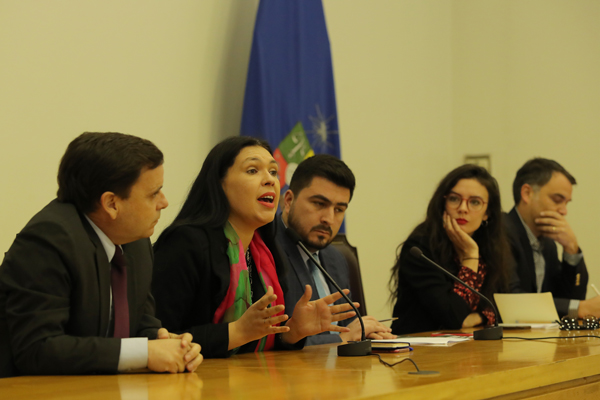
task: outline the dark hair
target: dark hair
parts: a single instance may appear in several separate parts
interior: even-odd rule
[[[222,182],[226,175],[228,170],[234,163],[236,158],[244,147],[259,146],[264,148],[272,154],[271,148],[267,142],[256,138],[244,136],[228,137],[216,145],[208,154],[195,181],[191,187],[188,196],[174,221],[165,230],[158,239],[165,236],[176,227],[189,224],[205,226],[213,228],[224,226],[229,216],[230,208],[228,200],[222,187]]]
[[[267,142],[256,138],[245,136],[228,137],[216,145],[208,154],[195,181],[192,185],[183,206],[175,219],[160,235],[154,245],[154,252],[158,250],[164,241],[176,228],[186,225],[191,225],[212,228],[224,227],[230,214],[230,204],[221,185],[229,169],[234,163],[236,158],[245,147],[259,146],[265,148],[272,156],[272,150]],[[275,243],[276,226],[273,221],[258,229],[262,239],[271,252],[274,259],[277,273],[284,293],[288,290],[285,281],[285,265]]]
[[[524,184],[528,184],[532,186],[542,187],[551,180],[554,171],[563,174],[573,186],[577,183],[574,177],[563,167],[560,164],[553,160],[542,158],[533,158],[525,163],[517,172],[516,176],[513,183],[513,197],[516,205],[520,204],[521,196],[521,189]]]
[[[61,160],[58,172],[58,186],[57,197],[59,201],[74,204],[81,213],[90,213],[96,209],[103,193],[112,192],[122,198],[128,198],[133,185],[137,180],[144,168],[153,169],[163,164],[163,154],[152,142],[135,136],[113,132],[100,133],[96,132],[85,132],[71,142]]]
[[[355,186],[355,176],[345,163],[336,157],[326,154],[318,154],[306,159],[300,163],[294,172],[289,188],[297,196],[302,190],[310,185],[314,177],[320,177],[328,180],[339,186],[350,190],[350,198],[351,200]]]
[[[487,226],[482,226],[473,233],[473,238],[479,247],[479,252],[487,267],[487,274],[482,290],[483,294],[487,297],[499,289],[505,290],[508,283],[508,244],[505,237],[502,219],[502,212],[499,188],[496,179],[492,177],[486,169],[472,164],[467,164],[454,169],[442,179],[429,203],[427,210],[426,220],[415,228],[410,236],[419,236],[428,238],[428,243],[432,253],[432,260],[449,270],[447,265],[452,263],[455,257],[454,247],[443,226],[443,214],[445,210],[445,197],[458,182],[463,179],[475,179],[487,189],[489,197],[487,211]],[[403,242],[398,248],[398,255],[389,284],[392,294],[390,299],[398,297],[399,286],[400,252]]]

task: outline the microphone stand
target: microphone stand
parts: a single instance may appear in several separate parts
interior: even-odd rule
[[[423,253],[418,247],[415,246],[411,248],[410,253],[417,258],[422,258],[432,265],[439,269],[455,281],[464,286],[479,296],[489,304],[494,311],[496,316],[494,327],[484,327],[483,329],[472,332],[474,340],[500,340],[503,336],[503,328],[499,326],[497,321],[499,314],[493,303],[486,297],[478,291],[473,288],[427,257]]]
[[[350,341],[344,345],[338,345],[337,350],[338,356],[363,356],[371,354],[371,340],[366,338],[364,324],[360,313],[348,296],[346,295],[335,281],[322,266],[317,258],[306,248],[298,234],[289,228],[287,228],[286,233],[304,252],[315,264],[330,283],[332,283],[338,291],[351,306],[355,312],[361,326],[361,341]]]

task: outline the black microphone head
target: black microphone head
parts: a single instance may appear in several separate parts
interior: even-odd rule
[[[301,239],[300,237],[295,231],[288,227],[285,231],[286,235],[295,243],[297,243],[301,241]]]
[[[422,256],[423,252],[418,247],[414,246],[410,249],[410,253],[415,257],[420,258]]]

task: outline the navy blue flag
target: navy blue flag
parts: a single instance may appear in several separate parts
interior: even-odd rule
[[[241,135],[258,137],[267,140],[275,151],[274,155],[280,166],[280,181],[282,190],[286,190],[297,164],[316,153],[326,153],[340,157],[340,148],[336,104],[330,46],[321,0],[261,0],[258,9],[247,79],[241,128]]]

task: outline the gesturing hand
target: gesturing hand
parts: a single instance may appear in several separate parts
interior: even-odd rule
[[[534,220],[538,229],[542,235],[560,243],[568,254],[576,254],[579,250],[577,239],[566,218],[561,214],[555,211],[541,211],[539,217]]]
[[[477,272],[479,253],[479,249],[477,244],[472,237],[462,230],[456,221],[445,212],[443,213],[444,228],[450,240],[453,244],[455,250],[460,260],[461,264],[465,265]],[[471,262],[467,263],[463,261],[470,258]]]
[[[229,350],[233,349],[242,345],[261,338],[267,335],[287,332],[291,329],[286,326],[275,326],[278,324],[287,320],[288,316],[284,314],[277,316],[276,314],[283,312],[285,307],[283,305],[279,305],[272,307],[267,306],[277,299],[272,287],[269,287],[266,294],[258,301],[248,308],[238,320],[229,324]]]
[[[306,285],[304,294],[295,305],[294,314],[287,324],[291,331],[283,335],[283,340],[289,343],[295,343],[305,337],[315,335],[326,331],[349,332],[350,329],[336,325],[332,325],[332,322],[339,321],[353,317],[356,313],[353,311],[347,311],[352,308],[350,304],[331,305],[343,296],[338,292],[314,301],[310,301],[312,294],[312,289],[310,285]],[[348,294],[349,290],[344,288],[344,293]],[[354,303],[355,307],[359,307],[359,303]]]

